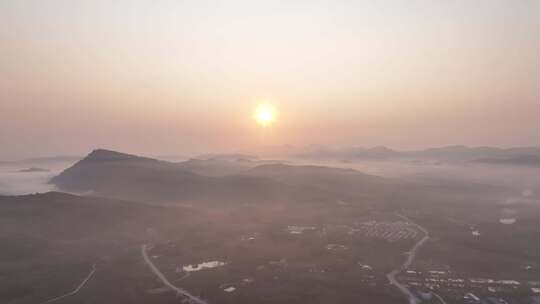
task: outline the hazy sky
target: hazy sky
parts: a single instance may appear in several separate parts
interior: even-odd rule
[[[152,0],[145,1],[1,0],[0,8],[0,158],[18,158],[36,155],[84,153],[97,146],[145,154],[178,154],[209,150],[239,150],[263,144],[385,145],[399,149],[454,144],[511,146],[516,145],[540,145],[540,0],[369,1],[254,1]],[[271,100],[279,110],[279,121],[264,133],[253,121],[252,113],[260,100]]]

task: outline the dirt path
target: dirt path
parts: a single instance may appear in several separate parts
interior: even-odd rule
[[[91,271],[77,287],[76,289],[70,292],[52,299],[46,301],[41,303],[42,304],[46,304],[54,302],[70,296],[72,296],[78,293],[92,277],[96,270],[96,265],[94,264]]]

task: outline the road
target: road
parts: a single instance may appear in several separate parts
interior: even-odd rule
[[[396,275],[405,270],[412,264],[419,248],[429,239],[429,232],[421,226],[413,222],[405,216],[401,215],[396,215],[403,219],[407,222],[413,225],[418,229],[424,233],[424,235],[411,249],[411,250],[405,253],[407,257],[402,265],[387,274],[387,278],[390,284],[396,286],[408,299],[410,304],[417,304],[421,302],[408,288],[407,286],[401,283],[396,279]],[[442,302],[444,303],[444,299]]]
[[[170,282],[152,262],[147,253],[147,245],[141,245],[141,253],[146,263],[150,267],[152,271],[163,283],[166,286],[189,299],[191,303],[200,304],[208,304],[207,302],[191,294],[186,290],[178,287],[174,285]]]
[[[52,299],[46,301],[41,303],[42,304],[46,304],[51,303],[70,296],[77,294],[85,285],[92,277],[97,269],[95,264],[94,263],[90,272],[77,287],[77,288],[70,292]]]
[[[172,281],[173,283],[181,281],[189,277],[190,276],[190,272],[186,272],[185,275],[184,275],[181,277],[177,279]]]
[[[440,304],[447,304],[445,300],[436,293],[434,292],[431,293],[442,303]]]

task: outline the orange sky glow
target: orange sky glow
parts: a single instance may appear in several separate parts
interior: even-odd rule
[[[381,145],[405,149],[455,144],[509,146],[540,145],[540,56],[540,2],[531,0],[515,1],[427,1],[136,1],[21,1],[0,1],[0,145],[0,159],[28,157],[38,154],[80,154],[99,147],[149,154],[172,154],[195,153],[213,150],[226,151],[249,150],[260,144],[260,127],[252,117],[260,100],[271,99],[279,118],[271,125],[272,135],[266,145],[307,145],[311,144],[368,146]]]

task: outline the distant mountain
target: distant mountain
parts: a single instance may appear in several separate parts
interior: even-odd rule
[[[311,197],[317,193],[306,193],[295,188],[266,177],[241,175],[207,176],[188,171],[194,167],[203,168],[197,160],[185,163],[174,163],[107,150],[99,149],[92,151],[89,155],[50,180],[59,190],[80,193],[92,193],[102,196],[137,201],[160,202],[186,202],[197,201],[220,202],[248,202],[255,201],[259,202],[272,201],[280,199],[293,199],[297,197]],[[216,172],[220,170],[209,168],[212,164],[205,164],[207,171],[212,170]]]
[[[53,156],[49,157],[43,157],[29,158],[17,160],[14,160],[0,161],[0,165],[15,165],[28,164],[41,165],[55,163],[60,163],[71,162],[79,160],[82,157],[76,156]]]
[[[194,158],[183,162],[177,163],[178,167],[191,172],[207,176],[219,176],[239,174],[245,173],[245,172],[254,167],[265,164],[272,164],[281,163],[278,161],[271,161],[243,158],[228,159],[226,158],[220,158],[198,159]]]
[[[240,160],[256,160],[259,158],[256,156],[247,154],[237,153],[211,153],[207,154],[202,154],[195,157],[194,158],[194,159],[207,160],[229,160],[233,161]]]
[[[355,170],[317,166],[299,166],[276,163],[265,164],[260,161],[192,160],[180,163],[173,163],[134,155],[99,149],[92,151],[89,155],[50,180],[59,190],[77,193],[87,193],[110,198],[142,202],[175,203],[185,204],[196,203],[226,204],[266,203],[294,201],[311,202],[334,202],[338,200],[348,200],[356,202],[381,201],[378,199],[391,196],[395,197],[405,193],[428,192],[432,193],[449,192],[467,192],[474,191],[480,187],[463,184],[452,184],[446,181],[434,184],[422,182],[414,183],[368,175]],[[382,147],[370,149],[366,153],[394,155],[392,150]],[[453,150],[462,151],[464,148],[450,148],[443,151]],[[441,151],[434,151],[440,156]]]
[[[34,167],[30,167],[32,168],[22,169],[17,172],[25,173],[40,172],[49,172],[50,170],[44,168]]]
[[[475,162],[480,163],[490,164],[509,165],[523,166],[540,167],[540,155],[522,155],[513,157],[505,158],[484,158],[475,160]]]
[[[352,147],[340,148],[331,148],[320,146],[310,146],[304,149],[295,149],[290,155],[294,157],[313,159],[329,159],[350,161],[353,160],[388,160],[392,159],[419,160],[433,160],[447,162],[464,162],[473,161],[479,159],[499,159],[529,157],[540,157],[540,147],[525,147],[509,148],[481,147],[451,146],[436,148],[432,148],[421,150],[403,151],[393,150],[386,147],[380,146],[372,148]]]

